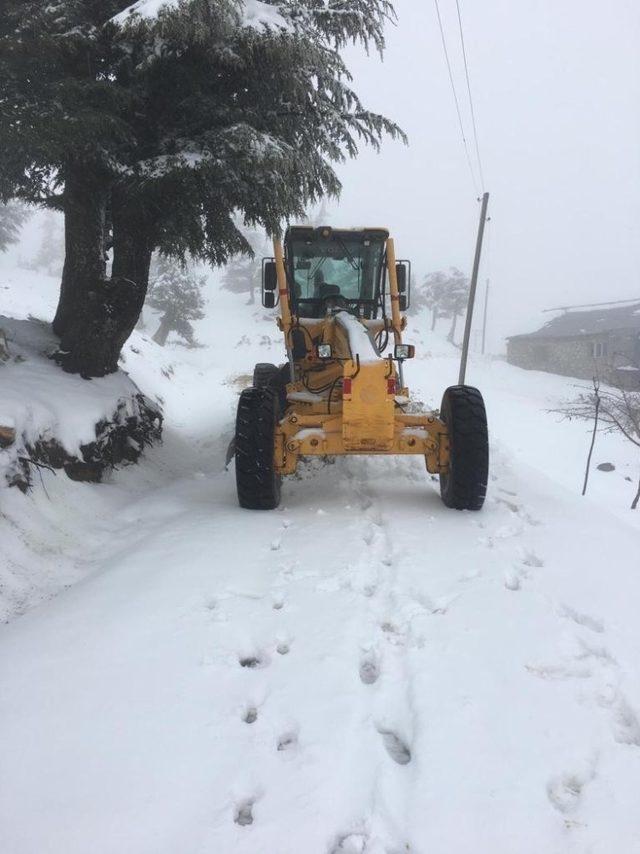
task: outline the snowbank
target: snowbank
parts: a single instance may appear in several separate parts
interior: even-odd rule
[[[21,320],[0,316],[0,338],[3,342],[0,375],[2,394],[0,401],[0,426],[3,438],[0,453],[0,473],[5,481],[25,489],[29,486],[32,465],[42,464],[64,469],[72,479],[99,480],[104,469],[123,461],[137,459],[144,445],[160,435],[161,416],[159,408],[145,397],[127,375],[121,371],[103,378],[87,381],[76,375],[64,373],[50,358],[58,343],[48,324],[36,319]]]

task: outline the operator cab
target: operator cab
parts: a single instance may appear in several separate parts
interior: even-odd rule
[[[285,265],[292,310],[298,317],[319,318],[338,310],[346,310],[362,318],[375,318],[381,305],[383,287],[385,244],[389,234],[386,229],[333,229],[327,226],[318,227],[294,226],[287,230],[284,240]]]

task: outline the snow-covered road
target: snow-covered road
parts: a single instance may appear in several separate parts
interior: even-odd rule
[[[546,411],[570,384],[489,362],[476,365],[472,379],[486,392],[492,436],[492,478],[486,509],[477,515],[446,510],[420,459],[356,458],[309,464],[283,487],[283,508],[270,513],[241,512],[236,505],[233,473],[221,469],[237,389],[233,377],[280,351],[259,311],[255,330],[242,343],[240,308],[215,353],[196,353],[197,367],[176,367],[166,446],[103,486],[73,484],[43,473],[49,495],[12,496],[7,518],[36,559],[83,580],[0,630],[0,818],[2,854],[434,854],[552,854],[568,852],[632,854],[640,850],[640,687],[637,560],[639,533],[619,491],[628,461],[612,439],[605,448],[618,467],[615,481],[594,480],[593,498],[580,499],[576,487],[584,453],[584,426],[559,424]],[[429,401],[455,376],[455,360],[443,344],[439,355],[412,364],[408,380]],[[59,532],[53,546],[42,530]]]

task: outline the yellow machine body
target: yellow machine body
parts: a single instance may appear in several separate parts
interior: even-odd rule
[[[385,318],[369,319],[334,312],[318,318],[298,317],[293,313],[283,248],[279,240],[274,241],[274,253],[280,309],[278,325],[284,335],[287,353],[291,355],[297,349],[298,355],[291,359],[293,379],[286,385],[286,405],[276,430],[274,448],[276,472],[283,475],[294,473],[301,456],[368,454],[408,454],[424,456],[428,472],[446,475],[449,465],[449,441],[447,427],[436,412],[405,413],[404,409],[409,403],[409,390],[401,385],[398,367],[393,358],[377,355],[372,341],[380,333],[388,334],[394,344],[401,344],[406,318],[401,314],[393,239],[387,237],[385,251],[390,311]],[[318,343],[331,345],[332,358],[327,361],[318,356]],[[305,356],[301,355],[294,339],[294,330],[307,342]]]

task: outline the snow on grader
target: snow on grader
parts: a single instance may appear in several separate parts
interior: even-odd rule
[[[461,510],[480,510],[484,502],[488,473],[488,441],[485,409],[480,391],[464,384],[446,388],[439,411],[411,412],[409,391],[404,382],[404,362],[414,356],[414,346],[401,342],[410,295],[410,263],[395,258],[394,242],[383,228],[341,229],[295,226],[288,228],[283,241],[274,240],[274,258],[263,260],[262,284],[263,306],[270,308],[281,305],[277,324],[284,336],[287,359],[284,365],[257,364],[251,386],[240,393],[234,444],[238,500],[242,508],[271,510],[280,504],[282,476],[293,474],[301,457],[317,456],[402,454],[423,455],[428,472],[439,475],[441,496],[446,506]]]

